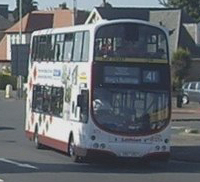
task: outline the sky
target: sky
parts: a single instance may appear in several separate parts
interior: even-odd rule
[[[114,7],[161,7],[161,5],[159,5],[159,1],[157,0],[106,0]],[[64,2],[66,2],[68,7],[72,8],[73,6],[73,0],[33,0],[38,2],[38,6],[40,10],[42,10],[53,7],[58,7],[58,5]],[[76,0],[78,9],[91,11],[92,10],[94,6],[99,6],[104,1],[100,0]],[[9,6],[9,10],[11,10],[15,9],[16,5],[16,0],[0,0],[0,4],[8,4]]]

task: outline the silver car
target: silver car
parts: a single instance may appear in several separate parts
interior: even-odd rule
[[[200,81],[192,81],[190,82],[185,82],[182,87],[182,102],[183,104],[187,104],[191,101],[195,102],[199,102],[200,104]]]

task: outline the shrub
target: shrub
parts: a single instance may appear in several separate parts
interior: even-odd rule
[[[16,90],[17,84],[17,78],[15,76],[5,75],[1,73],[0,74],[0,89],[3,90],[1,89],[5,90],[7,84],[11,84],[14,90]]]
[[[175,52],[173,53],[172,60],[172,74],[173,88],[178,89],[176,88],[180,88],[184,79],[188,76],[188,72],[191,65],[191,60],[189,51],[182,48],[180,48]]]

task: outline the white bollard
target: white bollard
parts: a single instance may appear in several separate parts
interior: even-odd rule
[[[8,84],[6,85],[5,94],[5,98],[11,98],[12,96],[12,92],[13,90],[12,85]]]

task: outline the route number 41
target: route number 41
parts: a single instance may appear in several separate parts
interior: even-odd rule
[[[144,71],[143,72],[143,82],[148,83],[155,83],[159,82],[159,76],[158,71],[146,70]]]

